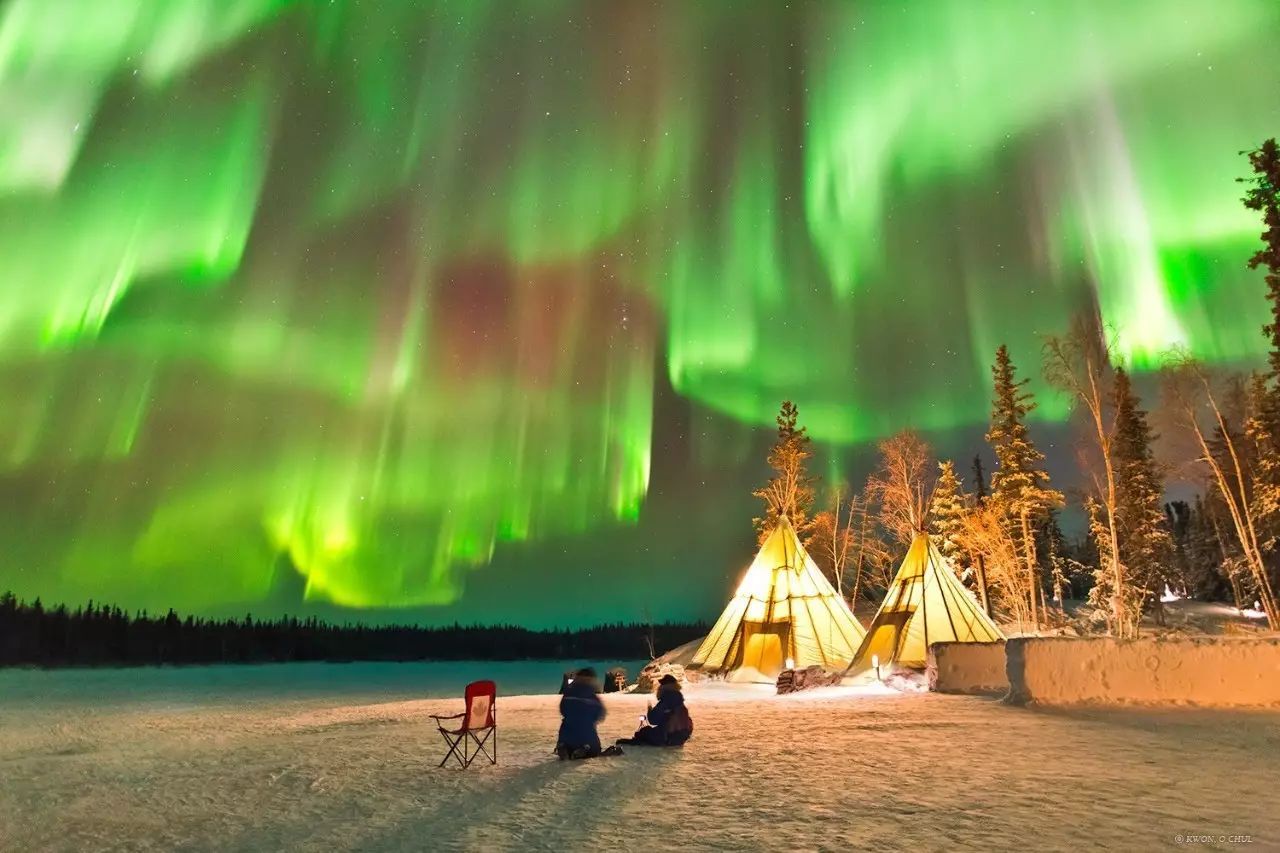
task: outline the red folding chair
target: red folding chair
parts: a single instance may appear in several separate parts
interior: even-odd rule
[[[438,767],[444,767],[452,757],[456,761],[464,770],[482,753],[488,758],[491,764],[496,764],[497,745],[495,705],[496,701],[496,686],[494,681],[475,681],[465,687],[465,700],[466,710],[462,713],[448,716],[430,715],[437,723],[438,729],[450,749]],[[448,729],[443,725],[443,721],[463,719],[461,728]],[[492,736],[492,753],[485,747]]]

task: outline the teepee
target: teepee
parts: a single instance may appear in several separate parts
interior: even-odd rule
[[[908,552],[846,673],[854,674],[868,670],[874,665],[873,656],[883,666],[893,663],[903,667],[922,668],[926,666],[928,645],[939,642],[978,642],[999,641],[1004,639],[998,628],[972,597],[925,533],[917,533]]]
[[[848,607],[803,548],[790,522],[784,517],[766,539],[723,613],[694,655],[690,668],[726,673],[732,681],[773,681],[786,666],[801,668],[815,664],[842,668],[851,660],[865,632]]]

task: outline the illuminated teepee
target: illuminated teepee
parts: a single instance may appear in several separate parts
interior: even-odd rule
[[[798,668],[816,664],[839,668],[848,665],[865,633],[847,606],[804,549],[785,515],[763,544],[726,608],[693,657],[690,668],[727,674],[732,681],[772,681],[788,665]]]
[[[986,642],[1004,640],[998,628],[972,597],[925,533],[917,533],[907,554],[846,673],[851,675],[871,669],[877,661],[882,667],[894,663],[903,667],[922,668],[926,666],[928,645],[939,642]]]

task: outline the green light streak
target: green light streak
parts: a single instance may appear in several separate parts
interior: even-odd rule
[[[597,533],[641,518],[655,429],[653,369],[664,366],[677,393],[744,426],[768,428],[781,398],[796,400],[815,439],[850,459],[860,443],[904,427],[949,431],[986,419],[990,358],[1001,342],[1032,375],[1041,340],[1083,305],[1097,304],[1131,366],[1146,369],[1173,343],[1215,363],[1257,361],[1263,349],[1261,281],[1242,267],[1259,227],[1238,202],[1239,151],[1280,132],[1280,7],[1270,0],[990,1],[603,4],[488,0],[285,2],[279,0],[10,0],[0,11],[0,485],[42,514],[0,530],[14,557],[0,585],[65,599],[118,594],[145,605],[195,608],[260,601],[285,589],[356,608],[451,603],[503,543]],[[1064,419],[1067,405],[1040,389],[1042,419]]]

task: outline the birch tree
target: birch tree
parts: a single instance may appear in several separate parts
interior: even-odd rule
[[[936,463],[927,444],[914,431],[905,430],[879,443],[880,466],[868,481],[868,496],[878,505],[881,526],[901,545],[909,546],[917,533],[926,531],[928,509],[936,478]]]
[[[1255,513],[1242,438],[1229,422],[1220,395],[1203,366],[1184,352],[1173,352],[1166,360],[1163,375],[1166,410],[1173,422],[1189,436],[1196,454],[1195,461],[1206,470],[1229,521],[1228,526],[1239,549],[1241,560],[1253,582],[1266,615],[1270,630],[1280,630],[1276,599],[1264,559],[1264,535]]]

